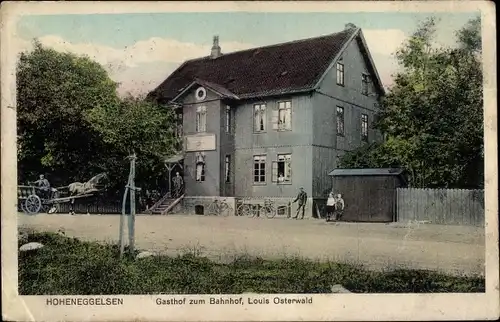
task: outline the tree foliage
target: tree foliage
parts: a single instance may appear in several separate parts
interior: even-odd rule
[[[98,64],[85,57],[81,57],[68,53],[62,53],[44,47],[35,41],[33,51],[21,54],[17,66],[17,111],[18,133],[18,157],[20,180],[28,180],[38,173],[50,173],[53,179],[60,178],[67,180],[80,180],[94,172],[99,161],[99,155],[95,153],[102,148],[98,133],[92,129],[83,118],[84,112],[98,106],[111,106],[117,103],[116,85],[108,76],[105,70]]]
[[[104,68],[87,57],[80,57],[70,53],[63,53],[47,48],[35,41],[33,50],[20,55],[17,67],[18,164],[20,181],[24,182],[35,179],[38,174],[45,173],[53,185],[61,185],[76,181],[86,181],[97,172],[104,171],[109,172],[115,186],[123,188],[128,176],[129,161],[125,159],[129,153],[134,152],[138,155],[137,166],[138,183],[156,179],[164,175],[163,159],[173,153],[175,141],[173,131],[175,125],[172,113],[168,109],[146,101],[129,97],[122,99],[117,96],[117,84],[111,80]]]
[[[344,156],[341,161],[342,167],[378,167],[399,166],[408,170],[410,184],[415,187],[478,187],[483,185],[483,115],[480,24],[479,18],[470,21],[465,27],[457,32],[458,48],[436,48],[432,46],[436,23],[434,19],[425,20],[410,38],[396,53],[396,57],[402,69],[395,77],[395,84],[388,95],[381,101],[381,110],[374,126],[384,134],[387,139],[382,143],[363,147]]]
[[[126,96],[119,104],[112,106],[100,106],[86,112],[85,118],[96,131],[100,133],[103,140],[108,146],[113,147],[113,155],[106,160],[107,167],[112,175],[125,181],[128,174],[128,163],[123,165],[123,159],[134,152],[137,156],[138,167],[136,173],[138,185],[145,185],[156,180],[156,176],[164,174],[164,157],[174,154],[178,140],[175,135],[175,114],[172,109],[162,107],[153,102]]]

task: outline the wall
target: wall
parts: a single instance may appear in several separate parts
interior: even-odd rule
[[[353,150],[365,143],[361,139],[361,114],[368,114],[368,142],[379,141],[383,138],[378,132],[371,128],[377,110],[376,103],[375,88],[372,83],[369,91],[372,95],[362,95],[362,73],[370,74],[366,60],[361,53],[358,41],[353,41],[346,49],[342,57],[344,65],[344,86],[337,85],[335,65],[325,76],[318,89],[313,96],[313,143],[314,147],[313,192],[314,197],[324,197],[325,191],[331,189],[331,181],[327,174],[336,167],[339,159],[345,152]],[[345,136],[338,136],[336,120],[337,106],[344,107],[344,122]]]
[[[218,139],[220,154],[219,153],[220,161],[219,172],[220,174],[220,196],[234,196],[235,180],[235,157],[234,150],[235,146],[234,137],[234,114],[235,106],[228,105],[221,102],[219,119],[220,121],[219,136],[218,134],[219,140]],[[230,155],[230,182],[225,182],[225,159],[226,155]],[[230,106],[230,128],[228,133],[226,130],[226,106]]]
[[[464,225],[477,226],[484,226],[485,211],[484,208],[484,190],[439,189],[419,189],[409,188],[403,189],[397,189],[397,219],[399,222],[422,221],[427,221],[434,224]]]
[[[300,187],[303,187],[308,195],[311,196],[312,182],[311,172],[312,166],[312,146],[302,146],[290,147],[271,147],[248,149],[240,149],[235,151],[236,157],[236,169],[235,179],[238,184],[235,187],[235,197],[293,197],[297,195]],[[277,154],[291,154],[291,174],[292,178],[290,184],[279,184],[272,181],[272,161],[277,161]],[[254,155],[266,155],[266,183],[254,183],[253,179],[254,161],[253,159]]]
[[[397,176],[337,176],[333,178],[333,188],[335,193],[341,193],[345,203],[345,208],[343,220],[350,221],[375,222],[392,222],[396,214],[396,188],[401,185]]]
[[[269,98],[264,101],[251,101],[239,106],[235,110],[235,182],[239,183],[235,187],[235,196],[258,197],[270,196],[279,197],[292,197],[296,195],[301,185],[311,196],[312,184],[313,151],[311,146],[313,125],[311,100],[309,95],[285,97],[278,100]],[[292,184],[278,184],[272,181],[272,161],[277,161],[277,154],[292,153]],[[285,100],[292,100],[291,131],[279,131],[273,128],[274,115],[279,102]],[[253,155],[266,154],[266,184],[253,184]],[[254,133],[254,104],[261,104],[266,103],[266,131],[262,133]]]
[[[184,165],[184,170],[185,192],[186,196],[217,196],[220,194],[221,180],[220,163],[221,165],[221,151],[213,150],[215,151],[204,151],[206,156],[205,181],[200,183],[196,181],[195,163],[196,159],[196,152],[189,152],[185,154]],[[185,96],[182,102],[184,104],[183,111],[183,135],[189,135],[196,134],[196,110],[197,106],[203,105],[207,107],[206,133],[212,133],[216,135],[216,141],[217,147],[220,143],[221,116],[221,103],[218,96],[207,89],[207,96],[204,102],[197,102],[194,95],[196,88]]]

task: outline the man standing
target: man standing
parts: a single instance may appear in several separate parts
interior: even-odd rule
[[[183,186],[183,180],[179,173],[180,172],[176,172],[176,175],[173,180],[174,192],[174,198],[178,198],[181,194],[181,193]]]
[[[305,218],[304,217],[305,211],[305,207],[307,200],[307,195],[303,188],[301,187],[298,195],[294,201],[292,202],[294,203],[298,201],[298,206],[296,214],[296,216],[292,218],[297,219],[299,214],[300,210],[302,210],[302,214],[301,219]]]

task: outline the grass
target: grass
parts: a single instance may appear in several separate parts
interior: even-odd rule
[[[237,294],[246,292],[265,293],[330,293],[331,285],[340,284],[352,292],[361,293],[485,292],[485,281],[482,277],[450,276],[430,271],[400,269],[382,272],[368,271],[357,265],[313,261],[297,258],[286,258],[279,260],[267,260],[242,256],[227,264],[216,263],[197,254],[189,253],[175,257],[155,256],[135,260],[132,255],[119,259],[117,246],[90,242],[86,242],[52,233],[32,233],[24,236],[23,242],[39,242],[46,246],[41,249],[19,253],[19,293],[23,295],[117,294]]]

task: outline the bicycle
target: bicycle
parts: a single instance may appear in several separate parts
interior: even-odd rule
[[[208,206],[207,215],[223,216],[226,217],[233,213],[233,208],[224,200],[216,199]]]
[[[238,206],[237,211],[237,216],[244,216],[252,218],[253,217],[257,215],[258,215],[258,205],[245,202],[245,200],[244,199],[242,204]]]
[[[259,218],[262,212],[267,218],[272,219],[277,215],[281,216],[285,215],[289,218],[291,213],[290,211],[291,207],[290,203],[284,205],[276,206],[276,204],[273,200],[265,199],[263,205],[241,204],[238,210],[239,215],[245,215],[249,217],[253,217],[258,216]]]
[[[264,202],[264,205],[263,210],[266,217],[270,219],[275,217],[276,216],[287,216],[287,218],[291,218],[291,203],[289,202],[285,205],[278,205],[277,207],[276,202],[275,202],[268,200]]]

